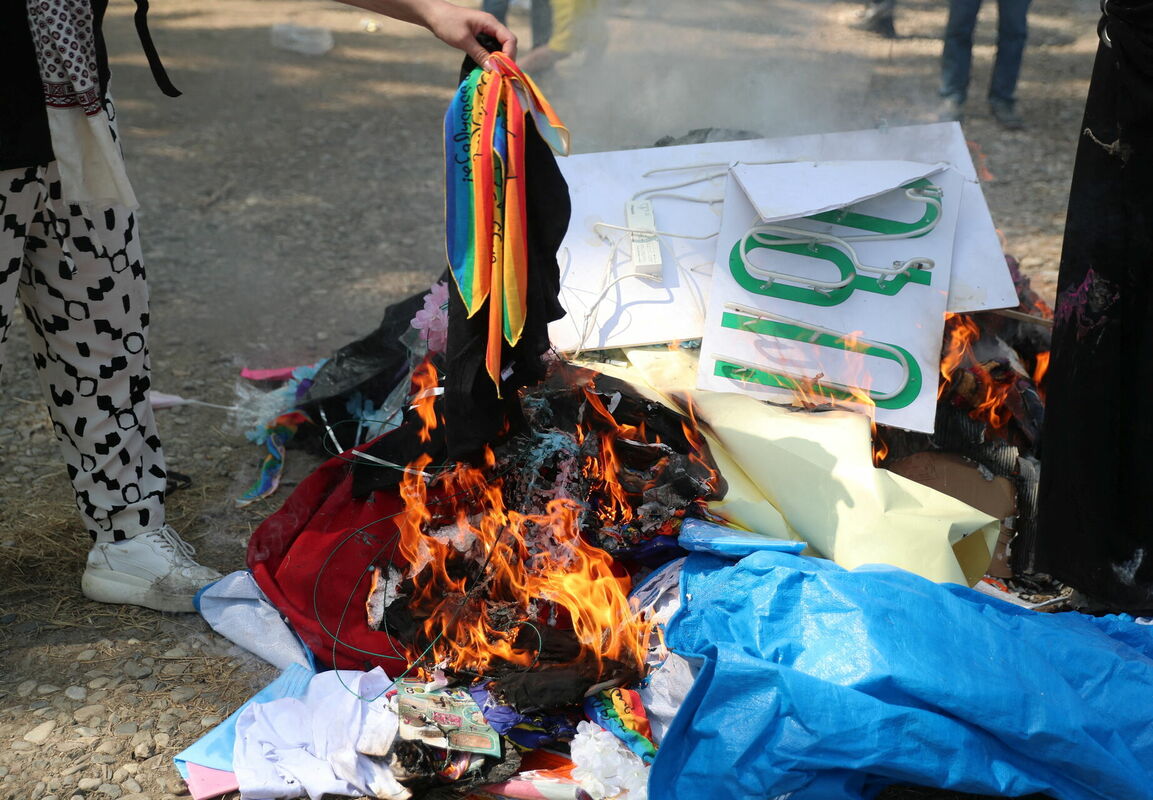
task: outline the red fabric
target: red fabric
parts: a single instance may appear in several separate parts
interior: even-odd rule
[[[281,507],[255,530],[248,545],[247,562],[257,583],[321,662],[341,669],[366,669],[379,665],[391,677],[406,669],[406,656],[401,644],[385,633],[369,628],[365,605],[370,586],[370,566],[387,564],[394,555],[397,531],[392,517],[403,507],[397,492],[376,491],[366,500],[351,495],[352,477],[347,461],[338,456],[325,463],[300,484]]]

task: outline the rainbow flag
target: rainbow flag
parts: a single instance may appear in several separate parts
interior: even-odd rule
[[[532,80],[501,52],[490,54],[491,71],[475,68],[461,83],[445,116],[446,194],[446,255],[456,284],[470,318],[479,312],[488,300],[488,335],[486,347],[486,370],[499,391],[502,341],[514,346],[521,338],[527,313],[527,210],[525,192],[525,122],[527,114],[546,143],[557,153],[564,156],[569,150],[569,132]]]

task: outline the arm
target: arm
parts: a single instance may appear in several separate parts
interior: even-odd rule
[[[478,34],[488,34],[500,43],[502,51],[511,58],[516,57],[516,37],[492,15],[477,10],[462,8],[444,0],[338,0],[346,4],[425,27],[444,42],[465,52],[475,61],[483,66],[487,60],[488,52],[477,40]]]

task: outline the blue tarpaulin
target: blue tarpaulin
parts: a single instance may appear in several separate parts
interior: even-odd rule
[[[1061,799],[1142,800],[1153,798],[1153,629],[1123,615],[1098,618],[1074,613],[1044,614],[1018,608],[957,585],[938,584],[890,567],[868,567],[847,571],[827,561],[767,550],[735,562],[702,553],[689,556],[682,571],[682,606],[666,628],[666,642],[673,651],[705,662],[663,741],[650,775],[650,796],[664,800],[709,798],[771,798],[792,793],[793,800],[837,800],[874,797],[885,785],[904,783],[1007,797],[1039,792]]]

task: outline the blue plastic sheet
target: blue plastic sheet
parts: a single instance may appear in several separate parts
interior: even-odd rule
[[[743,531],[703,520],[691,518],[684,521],[679,532],[679,543],[685,550],[711,553],[732,557],[741,557],[763,550],[770,550],[794,553],[801,553],[807,546],[805,542],[775,538],[756,533]]]
[[[1038,792],[1062,799],[1148,800],[1153,794],[1153,629],[1124,616],[1097,618],[1073,613],[1044,614],[1023,610],[957,585],[940,585],[889,567],[868,567],[846,572],[831,562],[778,552],[757,552],[735,563],[710,555],[690,555],[682,571],[682,606],[666,628],[670,649],[705,662],[662,743],[649,778],[651,798],[773,798],[793,792],[792,800],[870,798],[891,783],[908,783],[975,793],[1015,796]]]

